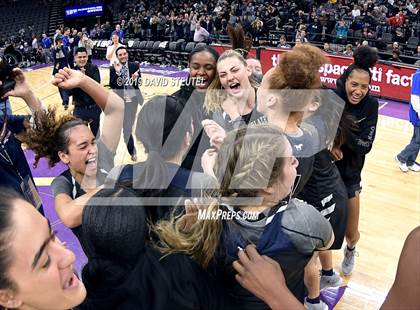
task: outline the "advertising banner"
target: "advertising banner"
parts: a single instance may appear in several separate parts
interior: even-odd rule
[[[371,92],[373,95],[396,100],[409,102],[410,98],[412,76],[415,72],[416,68],[408,65],[400,64],[391,64],[379,63],[371,70],[372,74]],[[326,87],[335,88],[336,81],[344,71],[354,60],[349,57],[329,55],[330,63],[322,66],[319,71],[321,77],[321,81]],[[281,58],[282,53],[288,52],[286,50],[271,48],[260,48],[260,59],[264,73],[274,66],[278,64]],[[212,45],[220,53],[231,48],[227,45]],[[252,48],[249,54],[250,57],[256,57],[256,49]]]

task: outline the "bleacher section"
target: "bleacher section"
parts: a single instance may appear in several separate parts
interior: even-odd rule
[[[41,4],[37,1],[25,0],[21,0],[6,4],[0,8],[1,12],[0,27],[0,39],[5,40],[12,36],[17,37],[21,28],[25,29],[25,37],[30,37],[31,33],[35,33],[38,34],[48,30],[49,14],[50,9],[48,5]],[[32,29],[29,29],[28,26],[32,26]]]
[[[131,52],[131,56],[138,61],[161,65],[168,65],[182,67],[186,67],[188,64],[188,55],[195,47],[207,43],[186,42],[183,38],[173,42],[167,41],[158,41],[131,39],[127,39],[124,43]],[[94,43],[93,58],[100,59],[106,59],[106,49],[112,42],[108,40],[95,40]],[[390,61],[392,54],[387,51],[383,51],[379,50],[378,54],[382,62]],[[400,57],[404,63],[413,65],[413,64],[420,59],[411,56],[401,55]],[[335,44],[331,44],[333,50],[341,50],[342,48]],[[322,49],[322,42],[312,44],[314,44]],[[277,43],[278,38],[271,37],[271,40]],[[277,44],[267,44],[267,47],[273,47]],[[339,53],[335,53],[339,56],[343,55]],[[229,44],[229,41],[224,42]]]

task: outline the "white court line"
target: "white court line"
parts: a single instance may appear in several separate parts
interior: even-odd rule
[[[378,108],[378,112],[379,111],[387,105],[388,105],[389,102],[386,102]]]

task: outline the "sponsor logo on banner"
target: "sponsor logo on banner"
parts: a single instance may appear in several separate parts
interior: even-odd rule
[[[402,101],[409,101],[412,81],[412,76],[415,72],[416,68],[409,65],[401,64],[396,64],[392,65],[379,63],[371,71],[372,75],[371,92],[374,95]],[[322,66],[319,70],[322,84],[327,87],[335,88],[337,80],[344,71],[354,60],[349,57],[329,55],[330,63]],[[261,48],[260,53],[260,59],[264,73],[274,66],[278,65],[281,59],[281,55],[288,51],[286,50],[271,48]],[[214,48],[220,53],[231,48],[226,45],[215,45]],[[250,52],[250,57],[256,57],[256,49],[252,48]]]

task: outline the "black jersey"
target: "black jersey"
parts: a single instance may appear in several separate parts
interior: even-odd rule
[[[294,196],[298,195],[310,177],[312,173],[314,161],[314,156],[317,151],[319,138],[317,133],[315,129],[308,125],[307,126],[299,128],[298,132],[294,134],[287,134],[287,137],[292,147],[293,151],[293,155],[298,159],[299,163],[297,170],[297,174],[301,176],[297,179],[298,183],[296,188],[294,192]]]
[[[345,89],[345,81],[343,75],[337,82],[337,87],[336,92],[346,103],[344,113],[343,115],[350,114],[354,120],[353,120],[355,129],[346,131],[346,140],[341,149],[343,153],[343,158],[336,163],[344,182],[348,186],[359,184],[361,181],[361,172],[363,168],[366,154],[371,150],[375,138],[378,115],[378,100],[368,93],[359,104],[352,104],[348,101]]]

